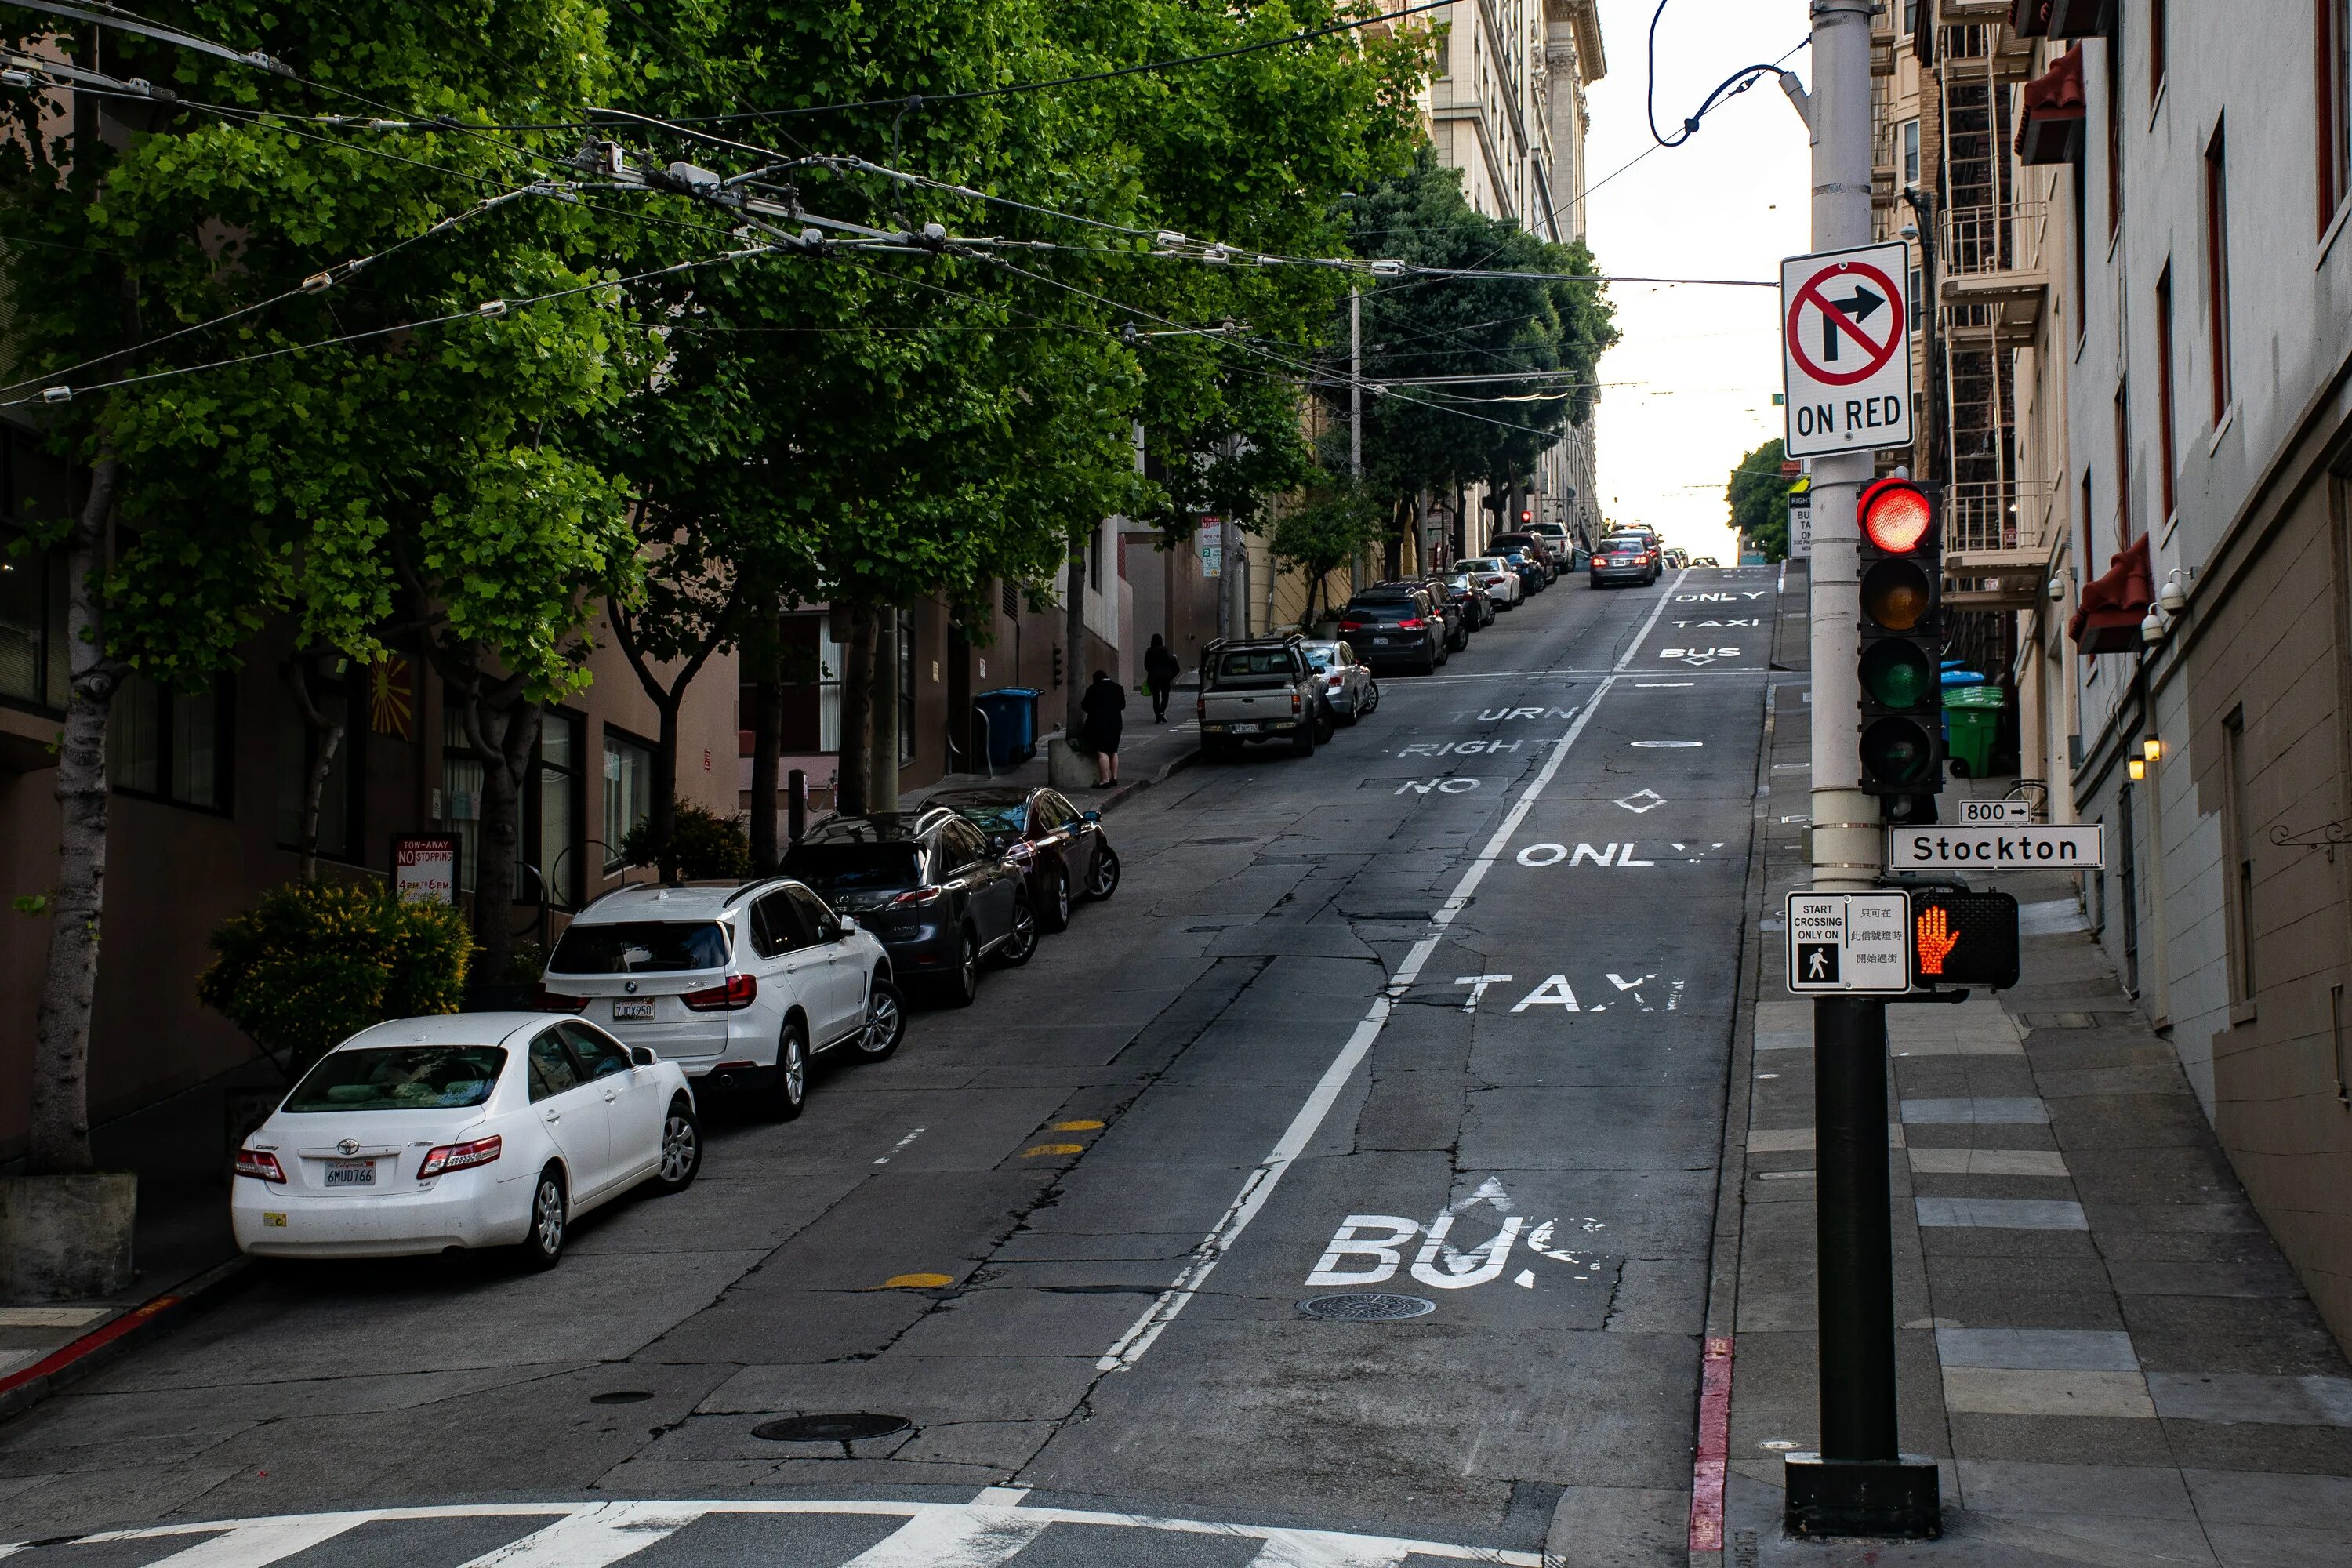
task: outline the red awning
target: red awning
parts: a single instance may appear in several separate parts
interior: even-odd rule
[[[2112,558],[2109,571],[2084,587],[2077,610],[2068,622],[2067,634],[2084,655],[2132,652],[2141,646],[2141,624],[2154,605],[2155,592],[2148,538],[2144,535]]]
[[[2011,27],[2018,37],[2035,37],[2046,36],[2053,0],[2014,0],[2011,10]]]
[[[2061,56],[2045,73],[2023,85],[2014,150],[2021,163],[2031,165],[2066,163],[2074,157],[2083,132],[2086,111],[2083,78],[2083,51],[2079,45]]]

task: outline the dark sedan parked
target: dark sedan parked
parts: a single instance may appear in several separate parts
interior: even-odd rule
[[[991,958],[1010,967],[1025,963],[1036,950],[1040,926],[1021,865],[994,850],[982,830],[953,810],[931,805],[919,811],[832,816],[814,825],[785,855],[781,870],[816,889],[836,910],[852,915],[881,942],[901,984],[930,984],[955,1005],[968,1005],[976,995],[982,961]]]
[[[988,836],[992,847],[1023,868],[1028,895],[1046,931],[1066,930],[1076,899],[1108,899],[1118,884],[1119,862],[1101,826],[1099,812],[1080,809],[1058,792],[1045,787],[1004,786],[962,789],[933,795],[926,804],[952,809]]]

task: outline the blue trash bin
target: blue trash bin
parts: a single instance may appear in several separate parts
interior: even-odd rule
[[[985,719],[987,752],[992,770],[1010,769],[1028,761],[1035,755],[1037,702],[1043,692],[1037,689],[1008,687],[976,694],[971,702]]]

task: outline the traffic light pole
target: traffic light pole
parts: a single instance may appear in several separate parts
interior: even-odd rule
[[[1788,1456],[1786,1527],[1796,1535],[1931,1536],[1939,1532],[1937,1470],[1931,1461],[1906,1460],[1897,1447],[1885,1077],[1885,1003],[1850,995],[1815,999],[1814,1036],[1821,1452]],[[1877,802],[1861,788],[1857,499],[1874,474],[1870,453],[1815,457],[1811,466],[1814,521],[1810,584],[1811,731],[1811,864],[1812,888],[1824,891],[1870,890],[1883,869],[1883,833]],[[1811,0],[1812,240],[1815,252],[1867,245],[1873,237],[1869,38],[1875,0]]]

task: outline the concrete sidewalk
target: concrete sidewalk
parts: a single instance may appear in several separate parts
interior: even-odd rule
[[[1087,788],[1070,793],[1073,802],[1082,809],[1108,811],[1194,762],[1199,753],[1199,730],[1193,713],[1196,687],[1179,687],[1173,690],[1167,724],[1151,722],[1150,698],[1131,693],[1119,756],[1120,784],[1109,789]],[[940,791],[992,784],[1043,785],[1048,784],[1046,742],[1063,733],[1058,726],[1039,738],[1035,756],[1016,767],[990,774],[978,773],[949,774],[932,784],[905,793],[904,803],[911,807]]]
[[[2088,934],[2069,878],[2046,873],[1999,879],[2024,905],[2023,984],[1956,1006],[1891,1007],[1889,1093],[1902,1448],[1940,1461],[1947,1536],[1928,1544],[1793,1542],[1781,1533],[1781,1452],[1817,1447],[1811,1008],[1785,995],[1780,898],[1803,878],[1799,835],[1808,808],[1805,725],[1787,722],[1775,737],[1769,784],[1758,805],[1771,825],[1752,994],[1759,998],[1732,1070],[1750,1109],[1727,1146],[1742,1187],[1717,1265],[1719,1332],[1734,1337],[1724,1552],[1693,1551],[1694,1564],[1844,1563],[2342,1565],[2352,1559],[2352,1371],[2238,1184],[2168,1042],[2153,1033]]]

